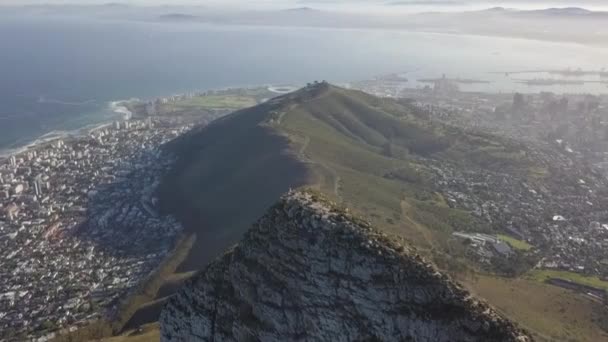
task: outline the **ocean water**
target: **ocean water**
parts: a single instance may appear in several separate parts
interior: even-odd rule
[[[574,44],[553,43],[516,39],[375,30],[225,26],[202,24],[155,23],[27,16],[17,18],[0,15],[0,149],[19,146],[49,132],[68,130],[113,119],[118,116],[109,106],[110,101],[132,98],[149,98],[183,92],[233,86],[268,84],[299,84],[323,79],[339,83],[362,79],[389,72],[409,72],[412,80],[419,77],[437,77],[444,73],[452,77],[480,78],[493,81],[485,85],[471,86],[471,90],[510,91],[539,91],[490,72],[555,68],[574,68],[599,69],[608,66],[608,49]],[[557,92],[608,92],[606,85],[589,84],[584,86],[548,87]]]

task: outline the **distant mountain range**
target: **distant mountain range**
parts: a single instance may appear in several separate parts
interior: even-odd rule
[[[496,7],[481,11],[482,12],[488,12],[501,13],[523,15],[533,14],[534,15],[559,16],[601,16],[608,15],[608,12],[596,11],[592,11],[587,9],[576,7],[552,8],[543,9],[539,10],[522,10],[510,9],[502,7]]]
[[[595,13],[603,13],[601,12],[594,12],[583,8],[573,7],[568,7],[564,8],[550,8],[542,10],[522,11],[523,12],[540,13],[554,15],[587,15]]]
[[[305,12],[312,12],[319,11],[319,10],[309,7],[300,7],[296,8],[294,8],[283,10],[290,12],[288,11]]]
[[[429,1],[419,0],[414,0],[410,1],[394,1],[386,3],[386,5],[391,6],[416,6],[420,5],[427,6],[437,5],[446,6],[459,6],[464,4],[464,2],[453,1],[447,0],[443,1],[443,0],[434,0]]]
[[[98,18],[171,23],[196,22],[224,25],[233,25],[306,27],[374,29],[389,29],[428,32],[522,38],[547,41],[559,41],[595,45],[608,45],[608,27],[604,21],[608,19],[608,12],[595,11],[578,7],[550,8],[538,10],[521,10],[502,7],[495,7],[484,10],[466,11],[445,11],[448,5],[453,9],[458,9],[456,2],[437,0],[438,8],[443,8],[444,12],[402,13],[396,11],[390,15],[372,11],[368,13],[339,11],[305,6],[286,9],[269,9],[251,10],[245,9],[223,10],[200,6],[129,6],[116,3],[95,6],[77,5],[35,5],[19,7],[6,7],[5,12],[14,15],[24,11],[36,15],[87,16]],[[415,8],[419,5],[427,9],[428,1],[395,1],[378,4],[379,8],[392,9],[401,6]]]
[[[161,21],[196,21],[202,19],[198,16],[193,15],[178,13],[170,13],[172,14],[167,14],[161,15],[157,18]]]

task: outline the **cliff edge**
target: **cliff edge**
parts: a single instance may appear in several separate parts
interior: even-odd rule
[[[468,341],[531,341],[530,337],[496,313],[485,303],[476,299],[405,246],[370,227],[368,223],[351,216],[344,210],[310,192],[290,192],[257,221],[240,243],[214,261],[169,300],[161,315],[161,341],[171,342],[192,341]]]

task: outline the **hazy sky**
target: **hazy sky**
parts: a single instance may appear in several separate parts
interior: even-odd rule
[[[314,6],[341,5],[349,4],[356,5],[382,5],[390,3],[397,3],[404,4],[409,3],[413,5],[444,5],[448,4],[459,5],[484,5],[514,7],[537,7],[558,6],[562,7],[575,6],[600,6],[607,1],[601,0],[511,0],[506,1],[494,0],[0,0],[0,4],[91,4],[120,3],[138,5],[157,5],[161,4],[166,5],[205,5],[238,4],[251,6],[255,4],[277,6],[299,4],[314,7]]]
[[[322,9],[343,10],[357,10],[382,9],[390,11],[427,11],[431,10],[450,11],[475,10],[498,6],[523,9],[534,9],[552,7],[582,7],[593,10],[608,10],[608,0],[510,0],[506,1],[492,0],[0,0],[0,5],[47,4],[88,4],[121,3],[135,5],[201,5],[217,7],[250,8],[264,9],[300,7],[304,6]],[[389,4],[398,4],[398,6],[386,6]]]

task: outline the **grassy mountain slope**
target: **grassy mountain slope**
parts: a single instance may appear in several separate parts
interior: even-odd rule
[[[252,221],[283,192],[289,188],[305,185],[314,186],[370,219],[375,225],[390,232],[406,236],[417,246],[434,257],[439,266],[456,272],[465,270],[466,264],[460,257],[459,246],[449,245],[450,233],[455,230],[488,230],[485,226],[466,212],[449,207],[433,187],[427,161],[435,159],[482,168],[527,172],[531,165],[522,146],[491,136],[468,132],[428,120],[424,113],[407,103],[375,97],[359,91],[348,90],[320,83],[274,99],[261,105],[239,111],[176,141],[169,147],[180,157],[174,172],[168,176],[162,190],[166,209],[177,213],[190,229],[197,234],[197,242],[181,271],[198,269],[225,248],[236,241]]]
[[[420,161],[434,158],[451,161],[455,164],[464,163],[482,168],[526,170],[529,163],[521,146],[495,138],[464,132],[455,128],[430,122],[425,115],[409,104],[386,99],[380,99],[364,93],[330,86],[319,86],[301,96],[304,100],[272,122],[272,127],[290,137],[298,152],[300,160],[308,161],[308,166],[318,175],[317,184],[326,192],[344,201],[347,206],[371,218],[375,224],[393,233],[406,234],[420,247],[430,249],[442,245],[437,251],[446,251],[450,248],[444,244],[452,230],[487,229],[467,213],[447,207],[440,195],[436,194],[430,181],[428,166]]]
[[[430,257],[442,268],[460,276],[470,273],[470,268],[464,258],[463,245],[450,239],[451,232],[458,230],[481,231],[491,229],[466,212],[449,207],[442,196],[435,191],[429,168],[434,159],[451,165],[532,174],[537,168],[527,155],[525,146],[490,135],[466,131],[429,121],[422,112],[405,102],[379,98],[357,91],[343,89],[322,83],[274,99],[261,105],[239,111],[176,141],[170,147],[179,157],[177,165],[162,186],[163,204],[166,209],[178,214],[189,230],[197,235],[196,242],[180,271],[199,269],[239,239],[242,233],[287,189],[306,185],[315,187],[369,220],[380,229],[405,237],[424,254]],[[506,284],[498,280],[480,282],[463,276],[462,280],[475,292],[482,294],[490,302],[504,307],[504,313],[513,318],[544,316],[545,320],[524,322],[525,326],[542,337],[560,340],[573,336],[580,340],[593,340],[604,334],[596,323],[583,325],[576,323],[580,316],[591,316],[597,305],[581,306],[577,313],[551,313],[556,307],[549,291],[533,289],[538,303],[547,302],[547,306],[538,305],[530,306],[523,297],[512,296],[513,305],[504,306],[504,294],[508,289],[494,286],[494,290],[488,290],[487,283]],[[564,303],[576,301],[577,296],[565,291],[562,298]],[[572,328],[568,334],[554,328],[564,324]],[[527,282],[519,282],[520,291],[526,291]],[[534,283],[541,288],[549,285]]]

